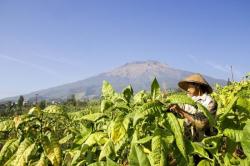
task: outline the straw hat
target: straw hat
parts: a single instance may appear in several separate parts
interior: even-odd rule
[[[206,92],[209,94],[213,92],[211,91],[213,91],[211,86],[208,83],[203,77],[201,74],[197,73],[195,74],[193,74],[188,76],[184,79],[179,82],[178,85],[180,88],[186,91],[187,91],[188,87],[188,84],[191,83],[195,83],[201,85],[201,88]]]

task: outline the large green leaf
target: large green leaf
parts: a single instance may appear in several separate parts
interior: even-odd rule
[[[104,80],[103,82],[102,89],[102,96],[105,97],[112,97],[113,96],[115,92],[111,85],[111,84]]]
[[[164,142],[161,137],[162,137],[161,135],[157,135],[152,138],[152,143],[151,148],[152,150],[150,154],[149,153],[149,157],[151,165],[158,166],[163,166],[167,165],[167,160],[166,155],[167,157],[166,150],[166,145],[165,147]]]
[[[238,165],[243,166],[249,166],[250,164],[250,160],[247,158],[243,159],[240,159],[240,164]]]
[[[157,100],[158,101],[151,101],[146,103],[142,106],[143,110],[152,110],[152,113],[159,113],[164,110],[166,109],[165,105],[161,102]]]
[[[7,162],[5,162],[3,166],[13,166],[14,164],[14,162],[16,158],[16,154],[14,154],[10,159],[9,158]]]
[[[25,138],[20,144],[17,151],[15,155],[16,155],[16,158],[13,163],[15,164],[13,165],[21,165],[19,166],[27,164],[29,156],[33,153],[32,152],[35,148],[35,144],[31,142],[31,140],[27,138]]]
[[[171,131],[174,133],[176,144],[181,153],[185,160],[189,160],[187,158],[186,149],[184,141],[184,138],[182,130],[180,125],[177,119],[174,115],[173,113],[167,113],[167,119],[171,128]]]
[[[99,156],[99,160],[101,160],[105,158],[106,157],[113,157],[111,156],[115,154],[115,150],[114,145],[112,140],[109,140],[109,142],[108,140],[102,148]]]
[[[39,160],[38,161],[35,165],[36,166],[47,166],[48,164],[46,157],[44,154],[45,153],[42,153]]]
[[[24,125],[24,126],[28,125],[26,124],[32,122],[40,123],[38,118],[37,116],[24,114],[25,115],[16,116],[14,119],[16,129],[17,128],[18,128]]]
[[[121,150],[125,147],[128,141],[129,137],[128,134],[129,136],[128,128],[129,130],[130,118],[130,114],[129,114],[125,116],[122,122],[122,124],[126,132],[124,136],[119,139],[115,142],[115,151],[116,153]],[[111,130],[111,134],[110,134],[112,137],[112,132],[115,130]]]
[[[226,152],[225,156],[224,157],[224,165],[229,166],[234,165],[236,165],[245,166],[240,163],[240,160],[239,160],[230,153]]]
[[[87,120],[92,122],[96,122],[98,120],[102,118],[107,117],[107,115],[103,113],[92,113],[94,114],[89,114],[82,116],[84,117],[78,117],[80,118],[76,119],[77,121],[80,120]]]
[[[17,151],[19,143],[19,140],[17,139],[9,139],[4,145],[1,150],[0,155],[0,165],[4,165],[2,164],[14,155],[13,154]]]
[[[78,149],[74,149],[72,150],[73,149],[69,150],[65,153],[64,162],[63,160],[63,165],[76,165],[78,163],[82,153],[82,151]]]
[[[124,116],[121,116],[116,119],[116,120],[112,122],[109,128],[110,136],[112,140],[113,140],[115,144],[119,142],[127,133],[129,122],[130,124],[130,120],[129,118]]]
[[[152,140],[153,136],[147,136],[143,138],[134,142],[134,143],[139,144],[144,144]]]
[[[113,102],[109,101],[111,100],[103,99],[101,102],[101,112],[103,112],[107,110],[113,106]]]
[[[114,110],[118,110],[122,112],[128,113],[130,110],[130,108],[128,104],[123,100],[117,100],[116,102],[115,100],[114,106]]]
[[[159,99],[159,98],[161,94],[160,87],[158,82],[156,78],[155,77],[151,85],[151,94],[152,100],[154,100]]]
[[[211,166],[210,162],[207,160],[201,160],[198,164],[197,166]]]
[[[223,134],[219,134],[215,136],[211,136],[203,139],[202,142],[204,148],[214,153],[218,150],[219,146],[218,146],[221,141],[221,140],[223,136]]]
[[[106,165],[109,166],[119,166],[119,165],[108,157],[106,159]]]
[[[42,113],[40,108],[38,107],[34,107],[30,109],[28,113],[28,114],[33,115],[40,115]]]
[[[147,112],[141,108],[140,108],[136,110],[133,118],[133,126],[137,126],[136,125],[140,120],[144,119],[147,114]]]
[[[65,144],[66,143],[73,138],[73,134],[69,134],[67,135],[61,139],[59,140],[59,144]]]
[[[186,141],[187,153],[190,154],[194,154],[192,155],[196,154],[203,158],[205,158],[209,160],[211,160],[209,157],[208,153],[207,152],[204,148],[202,144],[199,142],[194,142],[187,140]]]
[[[79,131],[78,129],[76,133],[78,133],[76,137],[75,138],[74,142],[79,145],[82,145],[87,139],[90,135],[92,131],[92,129],[90,128],[85,127],[84,125],[80,125]]]
[[[134,95],[133,100],[135,104],[140,104],[144,103],[145,99],[147,99],[149,95],[144,91],[146,90],[143,90],[138,92]]]
[[[133,94],[133,89],[131,85],[130,85],[124,89],[122,93],[123,93],[123,97],[126,99],[127,103],[129,103],[131,98],[132,98]]]
[[[176,145],[177,144],[173,144],[172,147],[171,152],[172,150],[172,158],[175,159],[175,162],[172,160],[168,161],[170,162],[169,165],[175,165],[179,166],[180,164],[180,166],[189,165],[190,163],[190,159],[187,163],[187,161],[180,152],[180,151]],[[177,164],[172,164],[175,163],[176,163]],[[191,162],[192,164],[192,161]]]
[[[57,105],[51,105],[47,107],[43,110],[43,112],[57,114],[64,114],[64,111],[62,107]]]
[[[218,112],[219,119],[217,119],[221,122],[224,121],[224,120],[228,114],[232,109],[234,105],[235,105],[238,98],[239,97],[235,96],[226,107],[225,110],[225,111],[220,117]]]
[[[14,121],[12,120],[3,120],[5,121],[0,121],[0,132],[10,131],[10,130],[14,129],[15,125]]]
[[[250,162],[250,120],[248,120],[244,128],[243,127],[243,132],[241,144],[245,154]]]
[[[107,162],[101,161],[100,161],[93,163],[92,163],[87,166],[118,166],[118,164],[113,161],[109,158],[107,156],[106,161]]]
[[[14,165],[19,166],[25,166],[27,165],[29,161],[33,154],[34,155],[36,153],[37,149],[37,145],[34,143],[32,144],[25,149],[25,150],[20,152],[23,152],[19,154],[17,150],[17,154],[16,154],[17,156],[15,162],[16,164]],[[21,144],[19,148],[20,148],[22,144]]]
[[[117,121],[113,123],[111,127],[111,138],[114,142],[115,143],[119,142],[126,134],[126,130],[125,127],[124,127],[122,122],[119,122]]]
[[[135,144],[132,144],[131,146],[130,153],[128,158],[129,164],[131,166],[150,166],[150,163],[148,158],[146,154],[145,154],[140,146]]]
[[[106,162],[102,161],[100,161],[98,162],[92,163],[87,166],[106,166]]]
[[[128,140],[129,138],[127,134],[120,140],[120,141],[115,144],[115,152],[118,153],[124,150],[125,146],[128,144]]]
[[[85,109],[84,111],[83,111],[71,112],[67,112],[67,115],[70,120],[75,121],[76,119],[80,119],[78,118],[84,116]]]
[[[167,103],[174,104],[186,104],[196,107],[196,104],[191,97],[188,96],[183,94],[176,94],[168,96],[167,101]]]
[[[241,130],[227,128],[223,131],[223,134],[229,138],[230,139],[236,142],[241,142],[242,141],[243,131]]]
[[[103,132],[94,132],[96,133],[91,134],[87,139],[84,144],[88,145],[89,146],[93,146],[95,144],[102,145],[106,143],[108,139],[108,134]]]
[[[46,136],[43,143],[43,146],[45,153],[46,156],[54,166],[59,166],[61,165],[62,157],[60,144],[58,143],[54,137],[51,137],[50,141]]]
[[[197,102],[198,109],[202,111],[203,113],[207,118],[209,122],[210,126],[214,126],[216,123],[216,122],[212,115],[207,109],[206,107],[201,104]]]
[[[236,103],[236,108],[237,108],[241,111],[248,111],[246,112],[250,113],[250,98],[245,98],[242,97],[238,98],[238,99]]]
[[[136,109],[133,119],[133,126],[135,126],[140,120],[144,120],[147,116],[157,117],[161,116],[161,112],[166,109],[164,105],[160,101],[156,100],[157,101],[151,101],[142,105],[140,108]]]

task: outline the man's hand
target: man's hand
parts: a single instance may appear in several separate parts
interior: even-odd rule
[[[177,113],[182,117],[183,117],[182,113],[182,109],[176,104],[174,104],[169,107],[170,111]]]
[[[177,104],[173,104],[169,106],[171,107],[169,109],[174,112],[179,112],[180,108]]]

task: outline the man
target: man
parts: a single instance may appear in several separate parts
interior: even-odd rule
[[[212,89],[211,87],[203,77],[201,74],[192,74],[183,80],[178,83],[179,87],[187,92],[187,95],[191,97],[195,102],[199,102],[200,103],[207,108],[210,113],[215,116],[217,105],[215,101],[208,95],[212,93]],[[202,139],[204,136],[204,132],[200,132],[205,130],[208,126],[208,120],[201,110],[199,110],[194,107],[190,105],[184,104],[186,105],[175,105],[177,104],[170,106],[170,110],[177,113],[182,117],[185,119],[185,135],[188,137],[192,136],[192,139],[197,141]]]

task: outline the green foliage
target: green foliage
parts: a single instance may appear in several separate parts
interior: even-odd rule
[[[0,163],[1,165],[5,163],[16,151],[18,149],[19,141],[18,139],[9,139],[5,144],[2,149],[0,153]]]
[[[27,165],[27,164],[29,161],[31,156],[36,152],[36,148],[35,143],[33,143],[27,138],[25,138],[24,141],[21,142],[16,153],[15,154],[16,157],[14,161],[13,160],[13,165],[17,165],[19,166],[23,165]]]
[[[195,102],[189,97],[187,95],[181,94],[173,94],[175,95],[168,96],[167,101],[167,103],[176,104],[187,104],[192,106],[196,106]]]
[[[115,93],[114,89],[112,88],[111,84],[106,81],[103,81],[102,92],[102,96],[106,98],[112,97]]]
[[[167,119],[170,126],[171,130],[174,134],[176,143],[176,145],[178,148],[180,152],[186,161],[187,159],[188,161],[187,156],[186,149],[184,141],[184,135],[181,128],[180,124],[177,119],[172,113],[168,113],[167,115]]]
[[[99,156],[99,160],[101,160],[105,158],[106,157],[112,157],[110,156],[115,155],[115,149],[114,144],[112,140],[110,140],[106,142],[102,148],[102,149]]]
[[[18,100],[18,106],[22,107],[23,106],[24,98],[23,96],[20,96]]]
[[[84,115],[84,116],[77,118],[75,118],[76,121],[83,120],[92,121],[90,122],[95,122],[102,118],[107,117],[104,113],[94,113],[92,114]]]
[[[134,166],[150,166],[150,164],[149,160],[147,156],[143,151],[142,147],[138,145],[134,144],[131,145],[131,150],[129,156],[129,165]]]
[[[4,121],[0,121],[0,132],[9,131],[13,129],[14,128],[14,124],[13,120],[2,120]]]
[[[41,100],[43,101],[39,102],[39,108],[43,110],[44,109],[45,109],[47,104],[46,101],[47,100]]]
[[[160,87],[158,81],[155,79],[157,78],[155,78],[152,83],[151,86],[151,92],[152,100],[155,100],[159,98],[161,94]]]
[[[249,147],[250,143],[250,138],[249,140],[250,132],[250,121],[249,119],[246,123],[245,128],[244,126],[241,140],[242,147],[244,151],[244,152],[248,158],[249,164],[250,162],[250,145]]]
[[[43,112],[57,114],[63,114],[64,112],[63,108],[57,105],[51,105],[47,107],[43,110]]]
[[[217,86],[216,91],[212,95],[218,103],[217,118],[213,117],[206,107],[194,101],[189,97],[181,93],[172,93],[165,95],[161,92],[159,84],[155,78],[152,83],[150,92],[140,91],[135,94],[131,86],[126,87],[121,93],[117,93],[107,81],[103,81],[102,92],[102,98],[100,102],[92,102],[77,111],[73,112],[72,102],[65,105],[50,105],[43,109],[36,107],[32,108],[22,115],[18,115],[14,117],[5,118],[0,121],[0,135],[7,135],[0,138],[0,143],[4,144],[0,152],[0,165],[34,165],[39,166],[52,165],[79,166],[83,165],[102,166],[133,165],[138,166],[193,165],[250,165],[250,159],[249,139],[250,131],[250,102],[249,98],[250,90],[250,81],[234,82],[227,86],[223,87]],[[204,137],[200,142],[196,142],[187,138],[185,132],[184,120],[170,112],[169,107],[173,104],[188,104],[200,110],[208,119],[212,135]]]

